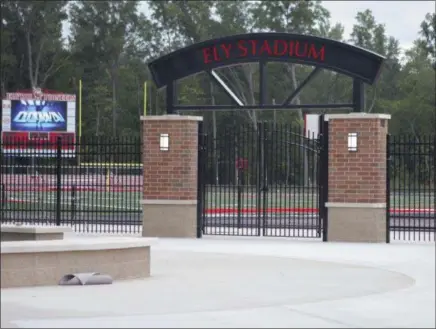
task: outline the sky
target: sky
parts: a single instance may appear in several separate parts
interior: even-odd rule
[[[415,40],[419,37],[420,24],[424,19],[427,12],[435,13],[435,0],[431,1],[322,1],[323,6],[330,11],[332,24],[339,22],[345,27],[344,36],[350,36],[357,12],[370,9],[375,17],[376,22],[384,24],[387,36],[392,36],[399,40],[400,46],[404,49],[410,48]]]

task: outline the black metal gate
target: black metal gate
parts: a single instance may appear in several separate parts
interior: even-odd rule
[[[255,125],[229,125],[217,130],[215,139],[211,133],[200,131],[199,166],[199,206],[198,237],[203,234],[218,235],[300,237],[316,238],[326,237],[327,212],[324,206],[327,194],[327,136],[323,133],[317,136],[305,136],[301,128],[297,128],[288,124],[263,123]],[[326,131],[324,121],[320,131]]]

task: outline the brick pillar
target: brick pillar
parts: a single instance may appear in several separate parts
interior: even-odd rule
[[[329,184],[328,201],[326,205],[328,209],[328,226],[327,237],[329,241],[366,242],[386,242],[386,147],[386,138],[388,130],[388,121],[391,115],[381,114],[354,113],[350,114],[341,114],[325,115],[329,123],[329,149],[328,173]],[[349,151],[348,146],[348,133],[357,133],[357,151]]]
[[[154,237],[196,237],[197,215],[197,189],[198,127],[202,117],[170,115],[150,116],[141,117],[143,141],[143,195],[141,203],[143,208],[143,236]],[[169,150],[161,150],[160,143],[161,134],[168,134],[169,140]]]

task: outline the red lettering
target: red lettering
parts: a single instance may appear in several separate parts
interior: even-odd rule
[[[208,64],[212,62],[211,55],[211,49],[209,48],[203,48],[203,58],[204,64]]]
[[[273,52],[274,56],[281,57],[285,55],[287,51],[287,43],[283,40],[276,40],[274,41]],[[279,47],[281,43],[283,50],[281,51],[279,51],[280,47]]]
[[[255,56],[257,52],[257,44],[258,40],[248,40],[249,43],[251,43],[251,48],[252,46],[251,51],[252,55]]]
[[[313,59],[321,62],[325,62],[325,45],[318,47],[314,44],[303,41],[287,41],[278,39],[280,40],[238,40],[236,44],[230,43],[225,43],[215,46],[202,49],[203,55],[203,60],[205,64],[226,60],[231,60],[235,56],[244,58],[250,55],[255,56],[260,56],[264,55],[280,57],[286,56],[302,58]],[[232,53],[233,48],[237,49],[237,51]]]
[[[263,44],[260,49],[259,54],[260,55],[261,55],[265,52],[267,52],[269,57],[270,56],[272,55],[272,52],[268,41],[266,40],[264,40]]]
[[[240,51],[239,57],[246,57],[248,53],[248,52],[247,48],[245,44],[245,40],[239,40],[237,44],[238,48]]]
[[[316,60],[324,61],[325,57],[325,46],[322,46],[319,50],[319,52],[318,53],[314,44],[311,44],[309,49],[308,58],[312,58]]]
[[[230,57],[231,44],[221,44],[221,50],[222,48],[225,54],[226,59],[229,59]]]
[[[215,61],[220,61],[220,59],[217,47],[215,45],[213,48],[213,56]]]
[[[304,44],[304,52],[302,54],[298,52],[301,51],[300,46],[300,42],[297,41],[296,43],[295,52],[295,56],[298,57],[307,57],[308,47],[307,43]]]
[[[289,55],[291,58],[294,54],[294,41],[290,41],[289,44],[289,50],[288,48],[289,52]]]

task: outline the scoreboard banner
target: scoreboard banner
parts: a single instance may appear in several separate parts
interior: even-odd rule
[[[56,101],[52,102],[48,102],[44,100],[31,100],[26,101],[11,100],[11,110],[10,131],[67,131],[67,106],[66,102],[62,102]]]
[[[16,92],[14,93],[7,93],[5,99],[2,100],[2,147],[3,153],[12,156],[27,156],[31,157],[48,156],[52,156],[56,154],[56,141],[60,136],[63,142],[62,147],[62,155],[71,157],[76,155],[74,145],[76,129],[76,96],[71,94],[64,94],[56,91],[36,89]]]

